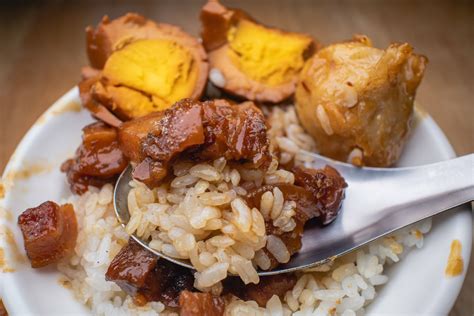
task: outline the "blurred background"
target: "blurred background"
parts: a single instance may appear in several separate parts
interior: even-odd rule
[[[474,152],[474,57],[474,1],[384,1],[380,0],[340,1],[241,0],[237,1],[223,1],[226,5],[239,7],[249,12],[259,21],[285,29],[310,33],[323,44],[349,39],[355,33],[368,35],[377,47],[383,48],[392,42],[407,42],[414,46],[416,52],[426,55],[430,60],[425,77],[418,91],[417,101],[438,123],[459,155]],[[0,172],[3,169],[18,142],[32,124],[52,103],[76,84],[80,78],[80,67],[87,64],[85,49],[85,26],[97,24],[104,14],[114,17],[130,12],[136,12],[158,21],[179,25],[188,33],[198,36],[199,30],[198,12],[205,0],[168,1],[9,1],[0,0],[0,126]],[[473,315],[474,277],[472,259],[467,278],[460,296],[450,316]]]

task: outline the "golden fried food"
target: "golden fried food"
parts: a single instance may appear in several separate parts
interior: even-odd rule
[[[301,73],[295,96],[297,112],[303,126],[315,139],[321,154],[343,161],[348,161],[354,164],[383,167],[392,165],[398,160],[407,137],[412,116],[416,91],[424,73],[428,58],[413,53],[413,48],[408,44],[391,44],[385,51],[372,47],[370,40],[364,36],[356,36],[352,41],[330,45],[321,50],[307,61]]]
[[[209,54],[210,72],[210,79],[213,84],[232,94],[254,101],[277,103],[289,97],[294,93],[297,77],[305,62],[314,51],[314,40],[309,36],[304,34],[285,32],[277,29],[264,26],[254,21],[245,12],[226,8],[217,1],[211,0],[201,10],[202,33],[203,43]]]
[[[201,95],[207,80],[208,67],[206,53],[198,41],[177,27],[166,24],[158,24],[139,15],[130,13],[111,21],[106,16],[95,30],[91,27],[87,28],[87,42],[88,54],[91,66],[102,70],[99,75],[84,80],[81,84],[81,96],[92,96],[84,105],[92,110],[96,104],[104,105],[121,119],[126,120],[142,116],[152,112],[166,109],[177,101],[186,98],[193,98],[198,99]]]

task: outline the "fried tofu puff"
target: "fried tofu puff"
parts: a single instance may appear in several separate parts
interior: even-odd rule
[[[79,85],[83,87],[81,97],[87,100],[86,107],[92,109],[97,108],[97,104],[102,104],[120,118],[126,120],[142,116],[152,112],[166,109],[179,100],[186,98],[198,99],[201,95],[207,80],[208,71],[207,56],[201,44],[193,37],[184,32],[179,28],[168,24],[156,23],[137,14],[129,13],[112,21],[106,16],[95,29],[91,27],[86,28],[87,38],[87,52],[91,66],[101,70],[95,81],[90,78]],[[91,89],[83,88],[88,85]]]
[[[303,34],[286,32],[275,28],[270,28],[256,22],[245,12],[235,9],[228,9],[215,0],[210,0],[203,7],[201,13],[202,31],[201,35],[204,46],[208,52],[210,67],[210,81],[216,86],[231,94],[253,101],[277,103],[286,99],[294,93],[298,75],[303,67],[305,60],[309,58],[315,49],[315,42],[310,36]]]
[[[330,45],[322,49],[306,62],[300,76],[295,95],[296,109],[302,125],[315,139],[321,154],[342,161],[347,161],[356,165],[362,165],[384,167],[391,166],[398,160],[406,140],[414,110],[414,101],[417,89],[423,76],[428,58],[413,53],[413,48],[408,44],[391,44],[387,49],[383,50],[372,47],[370,40],[364,36],[356,36],[352,41]]]

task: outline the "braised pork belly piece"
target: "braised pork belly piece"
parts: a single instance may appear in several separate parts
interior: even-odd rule
[[[245,102],[237,105],[232,104],[225,100],[216,100],[203,102],[203,122],[205,129],[205,146],[196,155],[202,159],[216,159],[220,157],[224,157],[229,160],[249,162],[256,167],[267,167],[271,160],[269,149],[269,142],[266,134],[267,128],[265,123],[265,119],[261,111],[257,108],[253,102]]]
[[[295,216],[299,221],[304,222],[311,218],[318,217],[320,213],[314,201],[314,198],[311,192],[305,189],[301,186],[283,183],[264,185],[258,188],[254,188],[247,193],[246,200],[250,207],[260,208],[261,197],[264,192],[272,191],[276,186],[282,191],[284,200],[295,201],[298,210]]]
[[[162,113],[153,113],[149,115],[123,124],[119,129],[119,139],[120,147],[125,155],[133,162],[137,164],[133,172],[134,178],[146,184],[150,187],[156,187],[167,176],[170,163],[180,155],[185,154],[196,160],[206,160],[224,157],[228,160],[252,163],[256,167],[267,167],[271,160],[264,116],[260,110],[251,102],[238,105],[232,104],[225,100],[218,100],[202,102],[189,99],[184,99]]]
[[[225,303],[223,298],[214,296],[209,293],[201,293],[193,288],[194,279],[191,270],[182,267],[159,258],[131,239],[128,244],[118,253],[111,263],[106,273],[106,280],[115,282],[119,287],[132,297],[137,305],[143,305],[151,301],[160,301],[170,307],[180,307],[180,315],[191,316],[197,315],[223,316]],[[245,300],[254,300],[261,306],[265,306],[268,300],[275,294],[283,299],[285,293],[293,287],[297,279],[294,274],[282,274],[278,275],[261,277],[259,283],[246,285],[237,277],[229,277],[224,280],[222,296],[231,294]]]
[[[216,297],[209,293],[200,293],[198,292],[182,291],[179,299],[180,309],[180,316],[223,316],[225,308],[225,302],[221,297]]]
[[[158,257],[144,248],[131,238],[128,243],[116,256],[111,263],[106,273],[106,280],[115,282],[120,288],[132,297],[137,305],[143,305],[150,301],[160,301],[171,307],[177,307],[180,293],[184,290],[189,290],[193,289],[194,278],[190,270],[164,260],[158,260]]]
[[[8,313],[1,299],[0,300],[0,316],[8,316]]]
[[[282,240],[291,256],[300,250],[302,246],[302,241],[303,227],[307,220],[318,215],[318,212],[315,206],[314,200],[310,192],[307,191],[301,187],[289,184],[277,184],[275,185],[265,185],[259,188],[255,188],[247,193],[246,200],[249,206],[258,208],[260,207],[262,195],[266,192],[272,192],[275,187],[281,190],[285,201],[292,201],[296,202],[296,213],[294,217],[295,225],[294,229],[288,232],[283,231],[281,228],[274,226],[272,219],[268,217],[265,220],[266,236],[276,236]],[[280,264],[276,258],[265,248],[263,249],[269,258],[271,263],[269,269],[272,269],[276,267]]]
[[[158,124],[163,116],[164,112],[153,112],[148,115],[123,123],[118,130],[118,134],[119,146],[125,156],[131,161],[136,163],[145,159],[146,157],[142,151],[142,142],[152,130],[159,128]]]
[[[161,294],[158,275],[153,272],[157,264],[158,257],[146,250],[134,241],[130,240],[128,244],[118,253],[111,263],[106,273],[106,280],[115,282],[118,286],[128,294],[133,297],[135,302],[139,305],[143,305],[148,301],[159,300]]]
[[[300,250],[302,246],[302,239],[305,223],[309,220],[313,218],[322,224],[327,224],[336,218],[344,197],[344,190],[347,185],[344,180],[336,170],[328,166],[323,169],[312,169],[300,167],[294,167],[295,181],[296,185],[286,184],[265,185],[261,187],[249,191],[246,200],[249,206],[259,208],[261,203],[262,195],[266,192],[272,192],[276,186],[282,193],[284,201],[293,201],[296,205],[295,210],[296,214],[293,218],[295,222],[294,228],[290,231],[286,231],[280,227],[275,226],[274,221],[270,218],[265,218],[266,236],[276,236],[285,244],[286,248],[291,256]],[[268,249],[268,242],[267,247],[263,249],[270,260],[270,270],[281,264]]]
[[[77,150],[74,158],[65,161],[61,167],[61,171],[65,172],[72,192],[78,194],[82,194],[87,191],[89,186],[101,187],[106,183],[111,183],[115,181],[117,177],[128,165],[128,161],[118,146],[117,130],[100,122],[86,126],[83,130],[83,139],[82,143]]]
[[[260,282],[257,284],[249,284],[245,285],[239,277],[228,277],[223,282],[224,289],[222,294],[231,294],[236,296],[243,300],[251,300],[257,302],[259,306],[264,307],[273,295],[277,295],[283,300],[284,296],[288,290],[291,290],[297,282],[297,276],[293,273],[289,273],[285,274],[282,274],[260,277]]]
[[[204,143],[204,131],[202,121],[202,109],[199,103],[191,100],[183,100],[175,105],[169,110],[165,111],[159,119],[147,133],[145,137],[141,139],[139,149],[144,158],[136,167],[133,172],[134,178],[145,183],[150,187],[156,187],[164,177],[168,174],[169,164],[173,159],[186,150]],[[130,146],[123,142],[123,138],[121,138],[121,143],[125,153],[132,157],[137,155],[127,150]],[[133,127],[133,121],[128,124]],[[120,130],[129,128],[125,126]]]
[[[56,262],[71,253],[75,246],[78,232],[77,221],[72,204],[65,204],[60,206],[52,201],[47,201],[36,207],[25,210],[18,218],[18,223],[22,232],[26,252],[33,268],[39,268]]]
[[[301,167],[292,168],[295,175],[295,183],[312,193],[316,206],[318,214],[319,212],[318,218],[322,224],[328,224],[334,220],[337,216],[344,197],[344,189],[348,186],[344,179],[337,170],[329,166],[325,166],[324,169],[313,169]]]

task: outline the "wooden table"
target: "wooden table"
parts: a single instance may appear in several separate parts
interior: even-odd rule
[[[474,2],[434,1],[249,1],[224,1],[228,4],[246,9],[258,19],[266,23],[295,31],[309,32],[325,44],[350,38],[354,32],[370,35],[377,47],[386,47],[391,41],[407,41],[415,47],[416,51],[429,57],[430,63],[417,97],[418,101],[433,117],[445,132],[458,154],[474,153],[474,95],[474,60],[472,55],[474,35]],[[0,52],[0,171],[4,167],[15,146],[37,117],[60,96],[77,83],[79,78],[79,68],[87,63],[84,47],[84,29],[86,25],[97,23],[104,13],[114,17],[129,11],[137,12],[159,21],[177,24],[193,35],[199,35],[198,11],[204,1],[171,1],[87,1],[79,3],[70,1],[43,2],[3,3],[0,7],[0,37],[2,41]],[[471,260],[468,277],[451,315],[472,315],[472,300],[474,285],[473,265]]]

